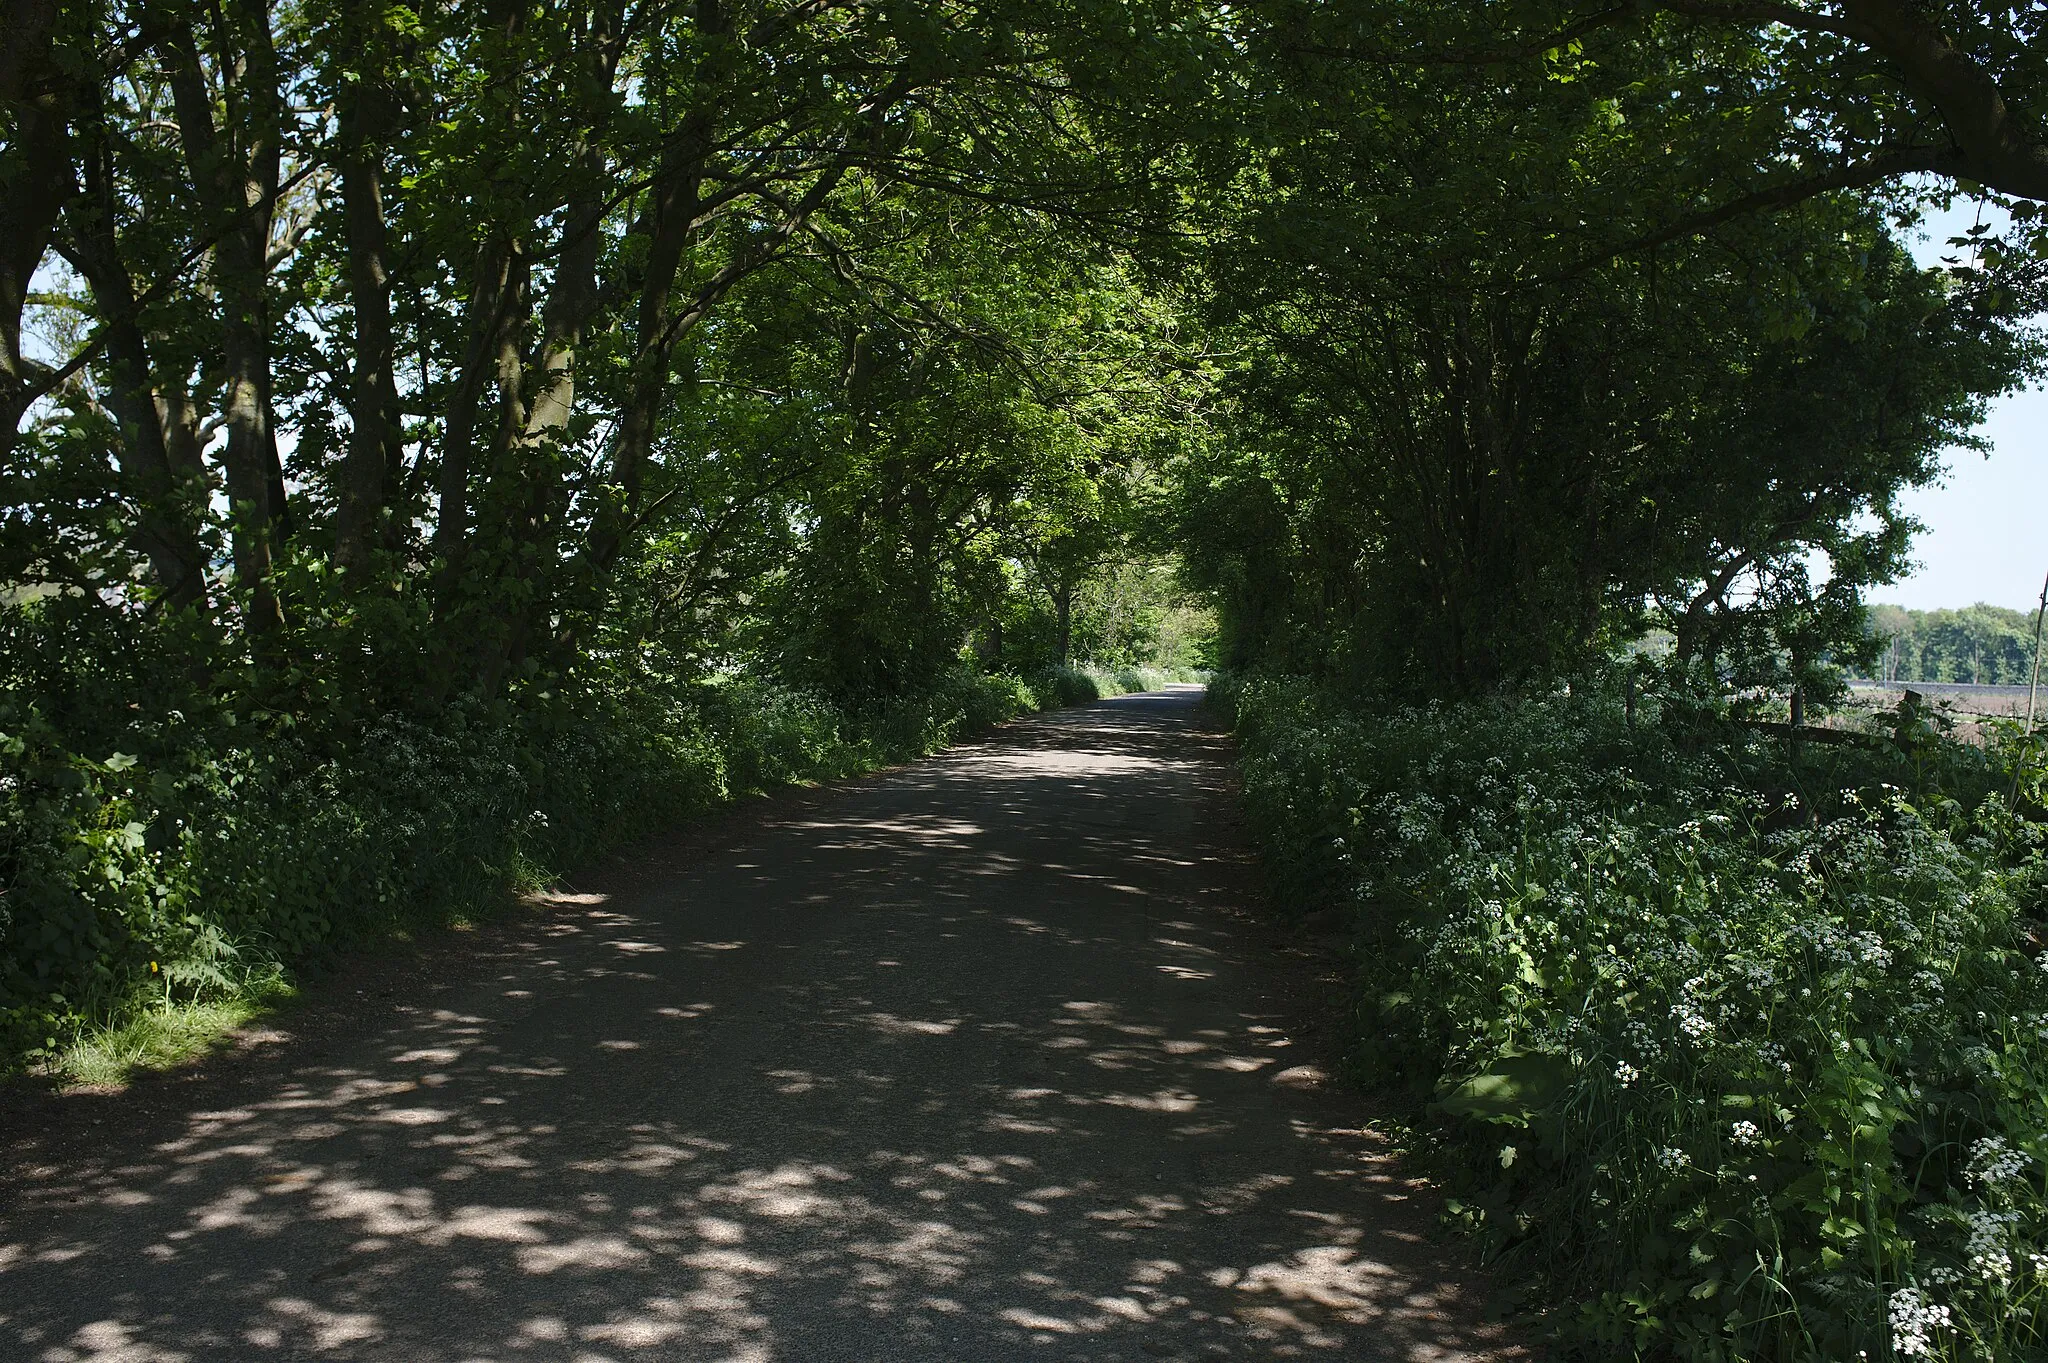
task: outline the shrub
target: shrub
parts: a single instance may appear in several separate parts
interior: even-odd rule
[[[1071,666],[1059,665],[1044,669],[1031,675],[1027,682],[1038,708],[1049,709],[1092,702],[1102,697],[1102,692],[1097,680],[1087,672]]]
[[[122,740],[125,749],[94,756],[75,751],[35,706],[20,707],[0,737],[0,1071],[43,1060],[84,1034],[116,1028],[142,1014],[279,989],[285,968],[338,943],[483,913],[504,902],[508,886],[593,858],[605,849],[753,790],[845,775],[934,750],[1028,708],[1033,697],[1015,678],[961,672],[936,677],[924,691],[856,714],[771,680],[735,675],[699,685],[533,697],[518,707],[460,702],[428,714],[316,725],[276,715],[173,715]]]
[[[1359,952],[1361,1061],[1372,1078],[1412,1093],[1445,1143],[1454,1217],[1575,1311],[1553,1315],[1576,1345],[1605,1357],[1832,1359],[1910,1355],[1980,1359],[2040,1358],[2044,1342],[2048,1221],[2048,956],[2039,953],[2044,875],[2042,825],[2011,813],[1983,756],[1800,751],[1731,733],[1703,738],[1627,728],[1616,708],[1565,699],[1371,711],[1346,707],[1298,680],[1251,679],[1234,689],[1248,807],[1283,899],[1299,906],[1347,905],[1371,948]]]
[[[1028,684],[1040,709],[1086,703],[1102,698],[1157,690],[1170,683],[1207,682],[1209,674],[1198,670],[1183,668],[1166,669],[1130,666],[1109,669],[1090,664],[1057,666],[1033,674]]]

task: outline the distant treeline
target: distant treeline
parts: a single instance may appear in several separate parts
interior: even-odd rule
[[[2033,657],[2033,613],[1979,604],[1956,610],[1915,611],[1888,605],[1872,606],[1869,617],[1872,633],[1889,641],[1868,675],[1874,680],[2015,684],[2028,683]]]

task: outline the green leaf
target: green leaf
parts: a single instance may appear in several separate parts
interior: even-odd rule
[[[1505,1055],[1485,1071],[1464,1081],[1438,1104],[1448,1114],[1497,1123],[1523,1123],[1530,1116],[1543,1111],[1559,1099],[1572,1083],[1573,1067],[1567,1057],[1549,1052]]]

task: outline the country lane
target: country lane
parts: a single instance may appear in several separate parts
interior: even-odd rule
[[[494,939],[462,978],[386,1006],[328,1045],[288,1044],[272,1067],[193,1086],[201,1101],[122,1114],[126,1094],[105,1099],[90,1141],[0,1133],[0,1360],[112,1363],[274,1359],[965,1363],[1023,1360],[1448,1360],[1523,1357],[1480,1313],[1480,1292],[1431,1233],[1429,1207],[1368,1130],[1361,1098],[1321,1074],[1300,1029],[1299,961],[1274,951],[1237,819],[1230,746],[1187,687],[1044,715],[925,761],[772,805],[721,846],[682,857],[645,846]]]

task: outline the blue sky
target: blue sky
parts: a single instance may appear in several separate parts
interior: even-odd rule
[[[1920,609],[1959,607],[1980,601],[2030,611],[2038,599],[2048,564],[2048,392],[2036,388],[1995,401],[1980,432],[1993,447],[1988,457],[1961,449],[1948,455],[1948,472],[1940,485],[1906,494],[1902,506],[1929,527],[1914,544],[1920,567],[1909,579],[1871,591],[1869,599]],[[1929,221],[1929,240],[1915,249],[1923,264],[1935,264],[1947,241],[1975,221],[1974,207],[1961,205]]]

